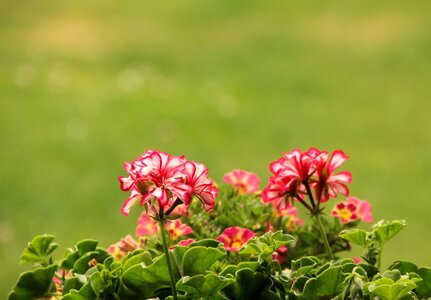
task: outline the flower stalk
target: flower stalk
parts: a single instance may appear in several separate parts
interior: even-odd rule
[[[158,220],[158,221],[160,233],[161,233],[161,237],[162,241],[163,249],[165,256],[169,272],[171,289],[174,300],[177,300],[177,295],[175,278],[174,273],[172,267],[171,260],[169,254],[169,248],[166,231],[165,228],[165,220],[161,219]]]

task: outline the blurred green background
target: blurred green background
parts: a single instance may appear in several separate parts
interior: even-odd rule
[[[214,1],[72,1],[22,1],[2,0],[0,4],[0,254],[0,299],[4,297],[26,266],[18,266],[19,254],[35,234],[53,233],[64,250],[80,238],[96,238],[105,247],[134,230],[138,210],[129,217],[122,216],[119,209],[127,195],[119,190],[117,177],[124,174],[122,164],[149,149],[158,149],[205,163],[214,179],[220,181],[225,172],[238,168],[256,172],[261,177],[263,188],[269,175],[268,165],[284,152],[299,147],[305,150],[312,146],[327,150],[342,149],[351,157],[344,167],[353,173],[351,194],[373,202],[375,219],[406,219],[409,226],[385,248],[384,264],[396,259],[410,259],[420,264],[431,265],[429,252],[431,223],[428,194],[431,184],[431,1]]]

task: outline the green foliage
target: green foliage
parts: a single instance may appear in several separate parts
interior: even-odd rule
[[[25,300],[44,297],[47,293],[53,289],[52,278],[56,270],[57,266],[55,265],[51,265],[46,267],[38,267],[30,271],[27,271],[21,274],[19,278],[17,283],[9,295],[8,300]]]
[[[21,256],[21,263],[38,263],[42,265],[47,265],[51,259],[50,258],[50,254],[58,248],[58,244],[53,242],[55,238],[53,235],[39,235],[34,237],[32,241],[28,243],[28,246],[24,250]]]
[[[372,231],[368,232],[363,230],[357,229],[345,230],[340,233],[340,237],[364,248],[364,252],[363,257],[369,264],[373,265],[377,263],[380,268],[380,261],[382,253],[383,245],[392,238],[398,233],[406,226],[406,222],[403,220],[399,220],[389,221],[381,220],[373,226]]]
[[[272,254],[278,249],[283,246],[285,246],[295,241],[294,237],[288,234],[285,234],[281,231],[274,232],[270,231],[262,235],[255,237],[249,240],[247,244],[241,249],[240,253],[245,254],[254,255],[258,257],[259,261],[266,261],[271,260]]]

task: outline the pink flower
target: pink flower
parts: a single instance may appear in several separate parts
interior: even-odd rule
[[[332,214],[333,216],[341,219],[342,223],[347,223],[355,220],[360,219],[364,222],[372,222],[371,208],[371,204],[367,201],[363,200],[359,200],[358,198],[354,197],[347,197],[347,201],[338,203],[332,210]]]
[[[140,200],[141,206],[153,199],[157,200],[161,208],[165,207],[171,198],[186,199],[191,189],[188,185],[184,183],[185,174],[183,172],[186,160],[183,156],[179,157],[170,155],[160,151],[155,151],[149,150],[132,163],[125,162],[124,168],[128,173],[129,177],[119,177],[121,190],[131,190],[131,194],[124,204],[122,210],[123,214],[127,216],[132,206]]]
[[[193,229],[189,226],[185,224],[181,223],[181,221],[177,219],[176,220],[167,222],[165,225],[165,229],[169,232],[171,239],[174,240],[179,237],[192,233],[193,233]]]
[[[361,259],[357,257],[353,257],[353,260],[355,264],[358,264],[362,262],[362,260]]]
[[[286,252],[288,251],[288,247],[286,246],[281,246],[281,247],[277,249],[277,250],[273,252],[272,257],[273,260],[277,260],[280,264],[283,264],[286,257]]]
[[[318,167],[327,157],[327,153],[314,148],[311,148],[305,152],[303,152],[299,149],[295,149],[288,153],[284,154],[282,158],[270,164],[270,171],[274,174],[269,180],[268,186],[264,190],[262,194],[262,199],[264,203],[275,201],[279,210],[282,210],[291,205],[287,204],[290,203],[297,197],[303,199],[306,189],[303,182],[308,182],[315,173]]]
[[[340,150],[335,150],[332,154],[329,161],[318,164],[317,172],[318,180],[313,185],[315,189],[317,197],[321,202],[326,202],[330,197],[335,198],[339,192],[346,196],[350,195],[349,194],[349,190],[346,184],[352,182],[352,177],[351,172],[345,171],[335,174],[332,173],[345,162],[349,158]]]
[[[138,237],[145,236],[150,236],[156,234],[158,231],[158,224],[153,218],[146,214],[146,212],[143,212],[138,219],[138,225],[136,229],[136,234]]]
[[[246,228],[241,228],[234,226],[235,227],[230,227],[225,229],[222,234],[217,237],[217,240],[223,243],[224,244],[224,248],[229,251],[238,252],[242,246],[246,244],[248,240],[254,237],[255,235],[252,231]]]
[[[328,155],[326,151],[321,151],[315,148],[311,148],[305,152],[296,149],[286,154],[281,158],[270,165],[270,169],[273,174],[262,194],[262,199],[264,203],[273,202],[278,210],[281,211],[291,206],[294,200],[300,201],[310,212],[315,213],[318,206],[318,202],[325,202],[331,197],[336,197],[338,191],[347,196],[349,192],[346,184],[351,182],[351,174],[346,171],[334,174],[334,171],[344,163],[348,157],[340,150],[335,150],[328,161]],[[313,199],[309,205],[304,201],[304,196],[307,195]],[[314,195],[309,188],[314,188]]]
[[[128,175],[127,177],[119,177],[120,187],[123,191],[130,191],[130,195],[124,203],[122,209],[122,213],[127,216],[132,206],[139,202],[141,206],[148,203],[154,209],[156,208],[152,200],[156,200],[158,204],[159,214],[170,209],[175,202],[175,209],[179,199],[187,207],[182,209],[183,214],[186,210],[191,201],[193,196],[197,196],[202,202],[205,209],[208,210],[214,206],[215,198],[217,195],[217,189],[212,180],[207,177],[208,173],[207,169],[203,164],[187,161],[184,156],[173,156],[160,151],[155,151],[149,150],[131,163],[127,162],[123,165]]]
[[[139,248],[139,244],[134,240],[132,236],[128,235],[126,237],[121,239],[119,242],[108,247],[107,251],[118,260],[119,260],[123,257],[128,253],[134,250]]]
[[[213,208],[215,204],[215,199],[218,193],[218,191],[213,181],[208,178],[208,169],[203,164],[191,161],[187,161],[185,164],[186,182],[191,188],[191,193],[190,191],[189,196],[184,199],[184,202],[187,206],[191,201],[193,195],[197,196],[202,203],[205,210],[207,211]]]
[[[234,170],[226,174],[223,179],[225,182],[231,185],[241,194],[252,194],[259,191],[259,187],[260,179],[256,174],[242,170]]]

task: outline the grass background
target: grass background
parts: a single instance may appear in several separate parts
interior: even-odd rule
[[[409,226],[387,246],[383,261],[385,265],[396,259],[410,259],[420,264],[431,265],[429,229],[431,225],[428,192],[431,186],[431,2],[427,1],[232,1],[110,1],[77,3],[73,1],[21,1],[3,0],[0,4],[0,217],[0,297],[4,298],[24,266],[18,266],[20,252],[35,234],[54,233],[63,250],[83,238],[95,238],[105,247],[134,230],[137,211],[127,218],[121,215],[120,208],[126,195],[119,190],[117,177],[124,174],[122,164],[148,149],[158,149],[205,163],[214,179],[220,181],[225,172],[238,168],[254,171],[261,177],[263,187],[269,175],[268,164],[286,151],[299,147],[305,150],[312,146],[327,150],[342,149],[351,157],[344,167],[353,173],[351,194],[373,202],[375,219],[406,219]]]

